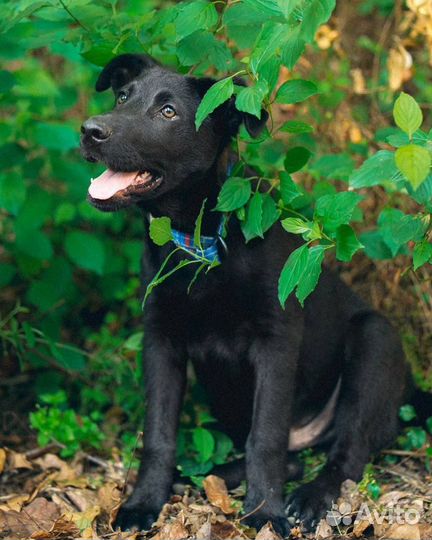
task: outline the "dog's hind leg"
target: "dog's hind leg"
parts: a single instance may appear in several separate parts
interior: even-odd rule
[[[244,458],[238,459],[222,465],[218,465],[211,470],[211,473],[224,479],[229,490],[238,486],[242,481],[246,479],[246,463]],[[298,459],[296,453],[288,453],[287,457],[285,482],[287,482],[301,479],[303,475],[303,464]]]
[[[315,480],[298,488],[288,499],[287,513],[292,524],[299,518],[307,529],[313,529],[325,512],[338,497],[341,483],[346,479],[360,480],[365,466],[371,455],[391,443],[397,434],[399,406],[403,403],[407,369],[400,341],[395,331],[386,319],[373,311],[359,313],[352,318],[345,340],[345,356],[341,382],[341,390],[336,409],[333,428],[334,432],[334,441],[329,451],[327,462],[323,470]]]

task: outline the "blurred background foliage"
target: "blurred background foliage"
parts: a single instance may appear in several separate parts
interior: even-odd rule
[[[112,95],[95,93],[93,86],[101,66],[118,53],[145,51],[181,72],[225,76],[244,66],[249,48],[253,46],[278,3],[253,0],[235,3],[220,17],[224,2],[214,2],[211,12],[202,9],[204,0],[181,5],[161,0],[52,0],[42,1],[16,0],[3,3],[0,40],[0,140],[0,355],[0,398],[2,402],[3,444],[23,444],[31,435],[27,421],[28,413],[42,445],[54,440],[62,445],[64,456],[90,446],[109,452],[116,446],[129,455],[136,443],[136,427],[143,417],[139,353],[143,336],[140,322],[142,290],[139,273],[144,218],[136,211],[102,214],[85,202],[89,182],[102,168],[84,161],[79,154],[79,127],[84,119],[112,107]],[[415,97],[423,109],[425,134],[431,126],[432,3],[427,0],[359,0],[338,3],[329,23],[321,25],[320,14],[310,13],[316,28],[294,70],[279,65],[267,68],[279,85],[293,76],[313,81],[319,93],[305,103],[273,105],[273,124],[287,126],[262,144],[243,144],[247,162],[265,171],[283,166],[287,148],[307,147],[312,157],[295,179],[302,194],[300,209],[315,199],[344,188],[356,167],[375,151],[389,148],[387,137],[401,135],[392,123],[393,102],[401,89]],[[328,263],[340,270],[345,280],[376,307],[390,316],[399,329],[417,381],[424,389],[432,390],[432,290],[429,264],[412,271],[410,236],[392,251],[375,229],[384,210],[396,221],[402,216],[393,212],[417,213],[431,202],[432,178],[428,177],[421,202],[389,184],[372,187],[352,217],[366,251],[355,255],[353,261],[343,265],[330,255]],[[214,421],[205,409],[201,388],[192,383],[179,442],[179,455],[185,472],[194,476],[206,473],[213,463],[222,463],[232,451],[231,441],[212,427]],[[332,2],[324,2],[330,14]]]

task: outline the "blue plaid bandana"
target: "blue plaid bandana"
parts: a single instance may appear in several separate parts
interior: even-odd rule
[[[215,236],[200,236],[200,241],[201,247],[195,244],[193,233],[186,233],[172,229],[172,240],[176,246],[180,247],[187,251],[192,256],[198,259],[203,258],[212,263],[215,262],[221,263],[218,247],[219,242],[226,251],[227,249],[223,236],[226,218],[223,215],[221,221]]]

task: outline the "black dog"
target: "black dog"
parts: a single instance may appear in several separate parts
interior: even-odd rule
[[[246,449],[245,472],[248,487],[244,510],[252,513],[247,522],[258,528],[270,519],[278,532],[286,535],[298,517],[306,527],[313,527],[339,493],[341,482],[348,478],[359,480],[370,456],[392,441],[398,431],[398,409],[405,400],[408,374],[400,342],[389,322],[362,302],[340,279],[325,269],[315,292],[307,299],[304,310],[291,294],[283,311],[277,300],[277,280],[285,260],[298,245],[295,236],[288,236],[277,223],[264,237],[245,244],[237,219],[231,216],[226,237],[227,253],[219,246],[222,264],[197,280],[188,295],[187,287],[196,269],[183,268],[154,290],[146,303],[144,358],[147,402],[144,446],[137,484],[131,498],[122,506],[117,519],[118,526],[149,529],[169,496],[175,467],[176,435],[186,380],[186,362],[190,357],[199,380],[207,390],[213,411],[235,443]],[[230,161],[229,144],[243,122],[251,135],[258,135],[265,121],[236,110],[232,99],[221,106],[195,131],[194,120],[199,101],[214,81],[178,75],[164,68],[147,56],[126,54],[115,58],[102,72],[95,87],[99,92],[112,87],[118,103],[112,112],[87,120],[82,127],[82,148],[86,159],[104,162],[110,169],[90,185],[89,200],[97,209],[113,211],[136,203],[151,216],[170,216],[174,228],[191,234],[203,201],[207,199],[201,233],[215,237],[222,216],[213,210]],[[287,451],[318,444],[327,444],[328,461],[318,478],[294,491],[285,509],[282,486],[287,479]],[[173,247],[171,243],[160,248],[146,238],[144,261],[145,282],[150,282]],[[228,467],[232,482],[242,474],[242,465]],[[183,252],[172,264],[186,257]]]

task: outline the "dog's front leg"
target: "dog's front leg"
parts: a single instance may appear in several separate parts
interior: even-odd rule
[[[279,336],[270,340],[256,340],[251,349],[251,358],[255,371],[255,388],[252,424],[246,446],[246,461],[247,495],[244,507],[245,512],[251,514],[246,520],[248,524],[258,529],[270,520],[275,528],[283,537],[289,534],[289,526],[284,513],[283,486],[286,475],[286,463],[293,393],[298,358],[299,344],[297,335],[287,343],[286,337]]]
[[[175,464],[177,431],[186,378],[186,363],[180,349],[176,347],[165,338],[159,338],[146,334],[144,352],[144,368],[147,403],[144,431],[144,444],[138,476],[132,495],[120,509],[114,525],[124,530],[135,528],[142,530],[148,530],[156,520],[163,505],[168,499],[172,483]]]

